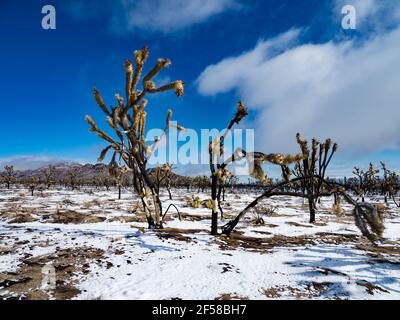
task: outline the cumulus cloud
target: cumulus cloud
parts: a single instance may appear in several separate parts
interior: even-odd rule
[[[217,64],[207,67],[197,80],[200,93],[207,95],[213,95],[218,93],[227,92],[235,88],[239,88],[244,80],[245,82],[250,70],[255,70],[267,59],[269,59],[287,49],[297,38],[300,32],[298,29],[293,29],[275,38],[264,41],[260,41],[254,49],[244,53],[239,56],[225,59]]]
[[[269,54],[277,46],[282,50],[283,39],[293,39],[294,33],[258,43],[255,48],[238,56],[225,59],[218,63],[207,67],[197,80],[200,93],[210,95],[230,91],[236,91],[251,109],[259,110],[257,120],[249,125],[255,126],[257,137],[256,146],[266,151],[292,151],[296,148],[294,137],[297,130],[307,137],[325,138],[330,136],[339,143],[343,153],[357,155],[398,147],[400,140],[400,128],[398,124],[400,117],[400,91],[398,87],[400,80],[398,49],[400,45],[400,28],[376,36],[361,44],[350,41],[295,45],[275,55]]]

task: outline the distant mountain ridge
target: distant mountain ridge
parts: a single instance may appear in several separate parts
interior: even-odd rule
[[[69,170],[75,170],[77,174],[77,179],[87,180],[85,181],[91,180],[100,174],[108,172],[108,166],[103,163],[90,164],[90,163],[85,164],[81,164],[73,162],[64,162],[63,161],[52,164],[55,170],[55,180],[59,181],[67,178]],[[20,170],[16,170],[16,179],[23,179],[38,178],[43,180],[45,176],[45,172],[48,168],[48,166],[46,166],[36,169]],[[176,180],[185,176],[173,173],[171,175],[172,180]],[[153,169],[149,169],[150,173]]]
[[[67,178],[69,170],[76,170],[78,179],[88,180],[92,179],[100,173],[107,171],[107,165],[102,163],[94,164],[82,164],[71,162],[61,162],[63,161],[51,164],[55,170],[55,180],[62,180]],[[16,177],[20,179],[39,178],[44,178],[44,174],[48,167],[49,166],[45,166],[37,169],[17,170],[17,174]]]
[[[76,170],[77,174],[77,179],[90,180],[102,173],[106,173],[108,170],[107,164],[101,163],[92,164],[90,163],[83,164],[74,161],[59,159],[44,157],[34,157],[25,156],[21,157],[13,157],[0,159],[0,172],[2,172],[5,165],[13,165],[16,173],[16,179],[23,179],[38,178],[42,181],[45,177],[45,172],[51,164],[55,169],[55,180],[59,181],[68,178],[68,172],[72,169]],[[172,180],[176,180],[190,175],[184,169],[181,173],[179,169],[171,175]],[[149,168],[150,173],[153,169]],[[193,174],[195,170],[191,170]]]
[[[45,156],[18,156],[12,157],[0,158],[0,171],[3,171],[4,166],[9,165],[14,166],[14,169],[22,171],[27,170],[32,170],[39,169],[45,167],[49,165],[55,165],[60,166],[65,165],[67,166],[73,164],[78,164],[77,162],[73,161],[56,158],[49,157]]]

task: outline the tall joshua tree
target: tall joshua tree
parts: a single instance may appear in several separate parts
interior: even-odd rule
[[[222,167],[224,165],[223,161],[222,163],[224,151],[224,144],[226,137],[235,124],[239,124],[248,114],[247,109],[241,101],[238,104],[236,113],[235,115],[228,125],[223,135],[217,137],[209,143],[209,162],[211,174],[211,192],[212,208],[212,212],[211,235],[218,235],[218,217],[217,202],[219,191],[222,187],[223,184],[226,179],[224,175],[228,172],[224,170],[226,166]]]
[[[398,174],[396,172],[389,170],[384,162],[381,162],[381,165],[383,173],[383,179],[381,188],[385,198],[385,203],[389,202],[388,201],[388,196],[392,199],[396,206],[400,207],[400,205],[396,200],[396,196],[398,193],[400,189],[400,178]]]
[[[161,136],[150,142],[145,140],[147,116],[145,109],[148,104],[146,96],[172,90],[176,92],[177,97],[183,96],[184,90],[183,82],[180,80],[158,87],[153,80],[159,73],[163,69],[171,64],[170,60],[164,59],[158,59],[157,64],[142,78],[144,67],[149,55],[149,51],[147,47],[134,52],[135,62],[135,68],[129,59],[125,61],[125,101],[120,95],[116,94],[117,103],[115,107],[107,108],[98,90],[94,89],[95,100],[107,117],[106,121],[116,136],[115,138],[100,129],[90,116],[86,116],[86,120],[91,126],[90,131],[95,133],[110,144],[100,154],[99,161],[103,161],[108,151],[112,149],[114,153],[111,161],[114,162],[117,154],[131,171],[133,176],[133,184],[135,191],[141,199],[142,206],[147,218],[149,228],[163,228],[163,219],[162,204],[159,197],[160,189],[147,169],[148,162],[159,142],[164,137],[171,126],[172,111],[169,109],[166,119],[165,127]],[[182,126],[177,126],[177,130],[183,130]],[[151,206],[150,199],[153,203]]]
[[[356,189],[357,193],[361,196],[363,203],[365,200],[365,196],[372,192],[376,185],[378,180],[377,174],[379,173],[379,170],[375,169],[372,163],[370,163],[367,171],[365,171],[357,167],[354,167],[353,174],[357,176],[358,180],[358,184]]]
[[[371,163],[370,162],[368,172],[367,170],[365,179],[366,183],[367,191],[369,193],[373,193],[377,187],[379,180],[380,180],[378,175],[379,173],[379,169],[375,169],[373,164]]]
[[[7,187],[7,189],[10,189],[11,184],[14,182],[16,173],[14,171],[14,166],[10,165],[6,165],[5,167],[4,165],[4,171],[2,174],[3,179]]]
[[[353,174],[357,177],[358,181],[356,187],[357,194],[361,196],[363,203],[365,200],[365,196],[367,185],[365,179],[366,173],[361,169],[357,167],[354,167],[353,172]]]

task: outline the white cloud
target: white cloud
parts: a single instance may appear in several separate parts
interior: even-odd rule
[[[136,0],[103,0],[100,7],[98,0],[71,0],[68,4],[64,4],[66,12],[74,19],[79,21],[91,19],[97,19],[101,18],[112,32],[121,33],[141,31],[148,32],[155,32],[170,33],[182,30],[190,27],[196,24],[203,23],[209,19],[230,10],[237,10],[241,8],[240,0]]]
[[[264,41],[260,41],[254,49],[244,53],[239,56],[225,59],[217,64],[207,67],[198,79],[199,90],[202,94],[209,95],[223,92],[227,92],[235,88],[239,88],[244,80],[245,81],[250,72],[257,69],[265,60],[272,57],[288,47],[296,39],[300,32],[299,30],[293,29],[275,38]]]
[[[356,8],[357,16],[359,20],[363,20],[370,16],[374,15],[379,9],[379,5],[378,1],[374,0],[336,0],[336,4],[338,8],[341,8],[346,5],[351,5],[355,7]]]
[[[240,7],[237,0],[156,0],[152,1],[144,0],[124,0],[123,3],[126,16],[127,28],[130,30],[140,29],[150,31],[160,31],[166,33],[173,32],[207,20],[209,18],[222,13],[222,12]]]
[[[388,26],[393,26],[398,24],[400,20],[400,2],[391,0],[335,0],[335,8],[336,12],[341,13],[341,8],[346,5],[350,5],[354,6],[356,10],[357,22],[357,29],[365,30],[367,28],[378,30],[384,29]]]
[[[332,42],[321,44],[307,44],[291,47],[272,58],[268,53],[271,49],[271,41],[263,41],[253,49],[236,57],[229,58],[206,68],[199,78],[199,90],[202,94],[211,95],[232,90],[238,93],[249,107],[259,111],[257,118],[253,124],[256,128],[258,148],[272,152],[296,150],[294,136],[297,131],[310,138],[315,136],[320,139],[330,137],[336,140],[344,153],[359,155],[399,146],[400,140],[400,127],[398,123],[400,119],[400,74],[399,70],[400,58],[398,51],[400,44],[400,28],[393,31],[379,35],[359,45],[349,41],[336,43]],[[282,44],[274,39],[272,43]]]

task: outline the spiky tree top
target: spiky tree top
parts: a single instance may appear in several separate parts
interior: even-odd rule
[[[172,116],[172,111],[168,110],[165,128],[162,136],[157,138],[149,144],[145,140],[145,135],[147,114],[145,110],[148,104],[148,100],[144,96],[174,90],[179,98],[184,95],[184,83],[180,80],[158,87],[153,80],[160,71],[171,64],[170,60],[164,59],[159,59],[154,67],[142,78],[143,69],[149,55],[149,49],[147,47],[134,52],[135,60],[135,70],[130,60],[126,60],[125,65],[125,76],[126,80],[125,93],[125,101],[118,93],[115,95],[117,103],[115,107],[107,108],[98,90],[94,88],[94,96],[96,101],[99,106],[107,116],[106,121],[116,134],[117,138],[112,137],[99,128],[95,122],[90,116],[86,116],[86,120],[91,126],[90,131],[95,133],[110,144],[101,153],[98,162],[103,161],[107,153],[110,149],[114,149],[114,155],[118,154],[131,169],[134,162],[140,166],[145,165],[155,149],[157,144],[165,134],[170,127],[170,123]],[[141,79],[141,89],[138,88]],[[182,130],[183,128],[179,126],[178,129]]]

